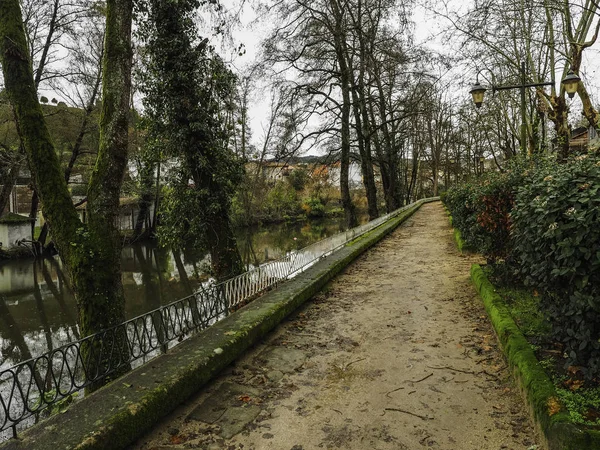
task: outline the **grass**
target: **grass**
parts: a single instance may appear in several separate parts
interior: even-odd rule
[[[557,395],[567,410],[573,423],[596,427],[600,426],[600,387],[597,380],[593,383],[585,384],[578,368],[565,366],[559,344],[552,341],[551,334],[551,324],[540,308],[541,296],[524,286],[515,283],[509,271],[502,265],[486,266],[484,271],[496,289],[496,293],[500,296],[507,307],[511,316],[533,349],[540,364],[555,385]]]

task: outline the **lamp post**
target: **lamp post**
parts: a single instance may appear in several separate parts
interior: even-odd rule
[[[579,76],[575,74],[572,68],[561,82],[562,85],[564,86],[569,98],[573,98],[578,88],[579,83],[581,80]]]
[[[521,113],[521,145],[522,151],[526,151],[526,139],[527,135],[526,126],[526,106],[525,89],[531,87],[549,86],[555,84],[551,82],[533,83],[527,83],[525,68],[525,63],[522,61],[520,70],[521,74],[521,84],[515,85],[504,85],[496,86],[492,85],[492,92],[503,90],[516,89],[520,89],[521,103],[520,107]],[[475,104],[479,109],[483,102],[484,96],[487,89],[480,84],[478,80],[479,72],[477,72],[476,82],[472,87],[470,91],[472,95]]]

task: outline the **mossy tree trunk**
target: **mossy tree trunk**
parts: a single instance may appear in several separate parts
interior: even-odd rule
[[[118,212],[120,189],[127,157],[127,136],[130,87],[132,2],[125,0],[107,0],[107,21],[104,60],[103,108],[101,122],[101,141],[97,162],[90,183],[88,196],[89,228],[82,224],[73,203],[38,100],[18,0],[2,0],[0,4],[0,54],[6,89],[13,107],[34,182],[40,199],[44,206],[44,216],[50,227],[61,258],[68,270],[78,306],[81,332],[84,337],[111,327],[123,321],[124,305],[120,271],[120,239],[113,220]],[[84,356],[90,358],[87,367],[89,377],[94,378],[110,367],[120,366],[124,371],[129,367],[121,361],[129,356],[124,354],[123,335],[116,340],[111,334],[108,341],[96,340],[94,345],[83,346]],[[99,375],[92,389],[104,383],[106,378]],[[97,352],[101,347],[112,350],[103,353],[101,358]]]

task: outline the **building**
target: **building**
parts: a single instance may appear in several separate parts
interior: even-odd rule
[[[18,247],[22,241],[32,241],[32,229],[31,224],[33,220],[28,217],[9,212],[0,217],[0,248],[7,250],[13,249]]]
[[[591,127],[579,127],[571,131],[571,137],[569,143],[569,148],[572,153],[583,153],[587,152],[589,143],[593,140],[598,138],[598,134],[595,128],[590,126]]]

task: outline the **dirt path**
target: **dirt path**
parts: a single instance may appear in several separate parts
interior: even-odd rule
[[[181,407],[150,434],[138,442],[132,449],[175,449],[179,448],[308,450],[313,449],[415,449],[428,448],[449,450],[520,449],[538,449],[532,427],[506,369],[484,311],[469,281],[471,258],[460,256],[455,248],[445,213],[439,203],[426,205],[388,238],[365,254],[300,311],[187,404]]]

